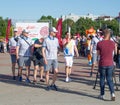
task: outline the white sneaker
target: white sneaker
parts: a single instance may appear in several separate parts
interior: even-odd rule
[[[104,95],[99,95],[99,99],[104,100],[104,98],[105,100]]]
[[[112,101],[115,101],[115,95],[116,94],[112,93],[111,98]]]
[[[65,82],[69,82],[69,78],[67,76]]]
[[[71,80],[73,79],[69,78],[69,82],[73,81]]]

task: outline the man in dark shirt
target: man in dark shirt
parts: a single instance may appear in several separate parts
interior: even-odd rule
[[[42,53],[42,48],[43,40],[45,39],[41,38],[37,40],[36,40],[34,44],[34,51],[33,52],[34,58],[33,63],[34,61],[34,81],[32,81],[36,83],[37,81],[37,72],[40,68],[40,81],[43,82],[44,82],[43,75],[44,69],[44,65]]]
[[[112,79],[114,65],[113,67],[113,54],[114,50],[116,54],[117,49],[116,51],[116,46],[114,42],[110,40],[110,32],[111,34],[110,30],[106,29],[104,31],[104,40],[99,42],[98,41],[97,47],[97,51],[98,55],[100,55],[99,65],[100,79],[100,98],[103,99],[104,99],[104,95],[105,81],[105,76],[111,93],[111,100],[113,101],[115,100],[114,85]]]

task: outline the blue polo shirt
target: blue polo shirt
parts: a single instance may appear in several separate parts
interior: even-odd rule
[[[46,52],[46,59],[49,59],[47,60],[52,59],[57,59],[57,54],[59,46],[58,39],[55,37],[49,36],[44,40],[43,44],[43,48],[44,46],[46,50],[45,54]]]

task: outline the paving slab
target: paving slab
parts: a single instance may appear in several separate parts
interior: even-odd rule
[[[95,80],[97,69],[96,67],[96,70],[93,76],[94,77],[90,77],[90,66],[87,65],[87,59],[84,57],[75,58],[74,61],[74,66],[73,64],[71,79],[72,77],[72,82],[68,83],[65,83],[65,74],[64,70],[65,68],[64,61],[64,57],[61,55],[58,60],[59,62],[59,71],[58,78],[56,82],[56,84],[58,87],[58,91],[50,90],[51,91],[46,91],[45,88],[45,84],[40,82],[39,82],[35,85],[31,83],[32,84],[27,84],[23,81],[22,83],[17,81],[12,80],[11,69],[10,57],[9,54],[6,54],[0,53],[0,105],[114,105],[120,105],[120,84],[118,80],[118,75],[119,69],[117,69],[116,78],[117,79],[118,91],[114,92],[116,93],[116,101],[112,102],[111,100],[110,102],[110,93],[108,87],[109,86],[106,86],[105,101],[101,100],[98,98],[99,92],[99,84],[97,83],[96,89],[93,89],[93,87]],[[31,66],[31,74],[30,79],[32,82],[33,78],[33,66]],[[17,74],[17,65],[16,67],[16,76]],[[23,74],[25,74],[25,70],[24,69]],[[22,77],[25,79],[25,76]],[[39,76],[38,79],[39,81]]]

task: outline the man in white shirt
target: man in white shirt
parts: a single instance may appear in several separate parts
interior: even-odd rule
[[[43,43],[43,47],[42,51],[43,57],[45,64],[45,71],[46,83],[48,92],[51,88],[53,88],[57,91],[58,90],[56,84],[55,86],[55,82],[57,78],[58,69],[58,65],[57,54],[59,46],[58,39],[55,37],[57,32],[59,32],[54,28],[56,27],[52,27],[50,30],[50,35],[45,39]],[[51,85],[49,85],[49,72],[52,67],[53,67],[54,71],[53,77],[53,81]]]
[[[73,64],[74,50],[76,55],[77,55],[77,58],[79,56],[77,48],[74,40],[72,40],[70,35],[67,31],[66,34],[66,38],[64,39],[63,40],[64,54],[65,61],[66,67],[65,68],[66,76],[66,80],[64,81],[69,82],[72,80],[70,79],[71,69]]]

